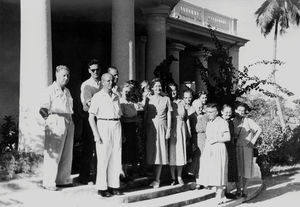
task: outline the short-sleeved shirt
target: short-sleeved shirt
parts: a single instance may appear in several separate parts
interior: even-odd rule
[[[225,142],[230,140],[226,140],[223,138],[224,133],[229,133],[229,127],[227,121],[218,116],[212,121],[208,121],[206,128],[206,133],[207,141],[210,143],[212,143],[216,141],[219,142]]]
[[[83,110],[87,112],[89,108],[90,107],[86,104],[89,102],[90,102],[94,94],[100,91],[101,88],[100,81],[96,81],[91,76],[90,78],[82,83],[81,88],[81,92],[80,96],[83,107]]]
[[[260,129],[260,126],[253,121],[252,119],[248,118],[243,118],[243,120],[241,122],[237,120],[239,119],[234,118],[233,120],[234,128],[234,133],[237,139],[237,146],[245,146],[249,143],[248,142],[252,140],[253,136],[254,133]]]
[[[54,80],[53,84],[48,87],[44,96],[41,104],[41,108],[45,108],[48,109],[49,113],[51,113],[73,114],[73,100],[69,90],[68,90],[65,86],[63,90]]]
[[[111,96],[106,92],[103,90],[98,91],[93,97],[91,101],[91,104],[89,109],[89,113],[94,115],[98,118],[109,119],[118,119],[121,117],[122,113],[120,103],[119,96],[113,93],[112,92]]]

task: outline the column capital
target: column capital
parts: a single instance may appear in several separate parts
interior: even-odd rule
[[[168,43],[167,49],[171,50],[180,51],[184,50],[186,46],[182,44],[173,42],[169,44]]]
[[[160,6],[146,8],[142,9],[143,14],[148,17],[162,17],[167,18],[165,17],[169,16],[171,10],[169,6],[165,5],[158,5]]]

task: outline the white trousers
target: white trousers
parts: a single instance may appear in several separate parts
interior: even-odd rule
[[[97,120],[97,127],[103,143],[101,144],[96,141],[97,162],[97,169],[96,188],[99,190],[105,190],[109,187],[114,188],[120,188],[120,183],[119,178],[121,167],[121,144],[122,140],[121,129],[121,125],[120,121],[113,121]]]
[[[44,151],[43,186],[48,187],[53,187],[57,185],[61,185],[70,183],[71,181],[70,177],[71,173],[72,161],[73,146],[74,130],[74,125],[71,116],[67,117],[62,116],[55,114],[50,114],[46,121],[45,138]]]

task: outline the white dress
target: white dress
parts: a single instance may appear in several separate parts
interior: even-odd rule
[[[199,183],[204,186],[222,186],[226,185],[227,181],[227,169],[228,157],[226,147],[224,142],[229,141],[224,134],[229,133],[229,129],[228,124],[225,120],[220,117],[216,117],[213,121],[208,121],[206,129],[206,141],[204,150],[202,155],[200,159],[201,166],[199,172]],[[231,136],[226,136],[229,137]]]

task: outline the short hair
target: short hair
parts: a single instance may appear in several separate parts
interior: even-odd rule
[[[242,107],[246,109],[244,110],[249,110],[249,109],[248,105],[242,102],[239,101],[235,103],[235,109],[239,108],[237,107]]]
[[[162,83],[161,79],[157,78],[156,78],[152,79],[152,81],[150,83],[150,89],[152,89],[155,84],[158,83],[158,82],[162,84]]]
[[[218,105],[215,103],[208,103],[206,106],[206,108],[216,108],[218,111]]]
[[[117,70],[118,71],[117,67],[115,66],[110,66],[107,70],[108,74],[113,68],[113,70]]]
[[[61,70],[65,70],[69,72],[70,74],[70,71],[68,67],[64,65],[58,65],[56,68],[56,73],[60,72]]]
[[[185,92],[186,93],[190,93],[193,99],[194,94],[192,90],[191,89],[187,89],[183,91],[183,96]]]
[[[222,107],[222,112],[225,108],[229,108],[232,109],[232,107],[230,105],[226,104],[225,103]]]
[[[198,97],[201,97],[203,95],[207,95],[209,94],[205,91],[198,91]]]
[[[98,59],[93,59],[89,61],[88,66],[89,67],[92,65],[96,64],[99,65],[99,63]]]
[[[139,83],[135,80],[129,80],[125,82],[131,85],[136,89],[140,88],[139,87]]]

